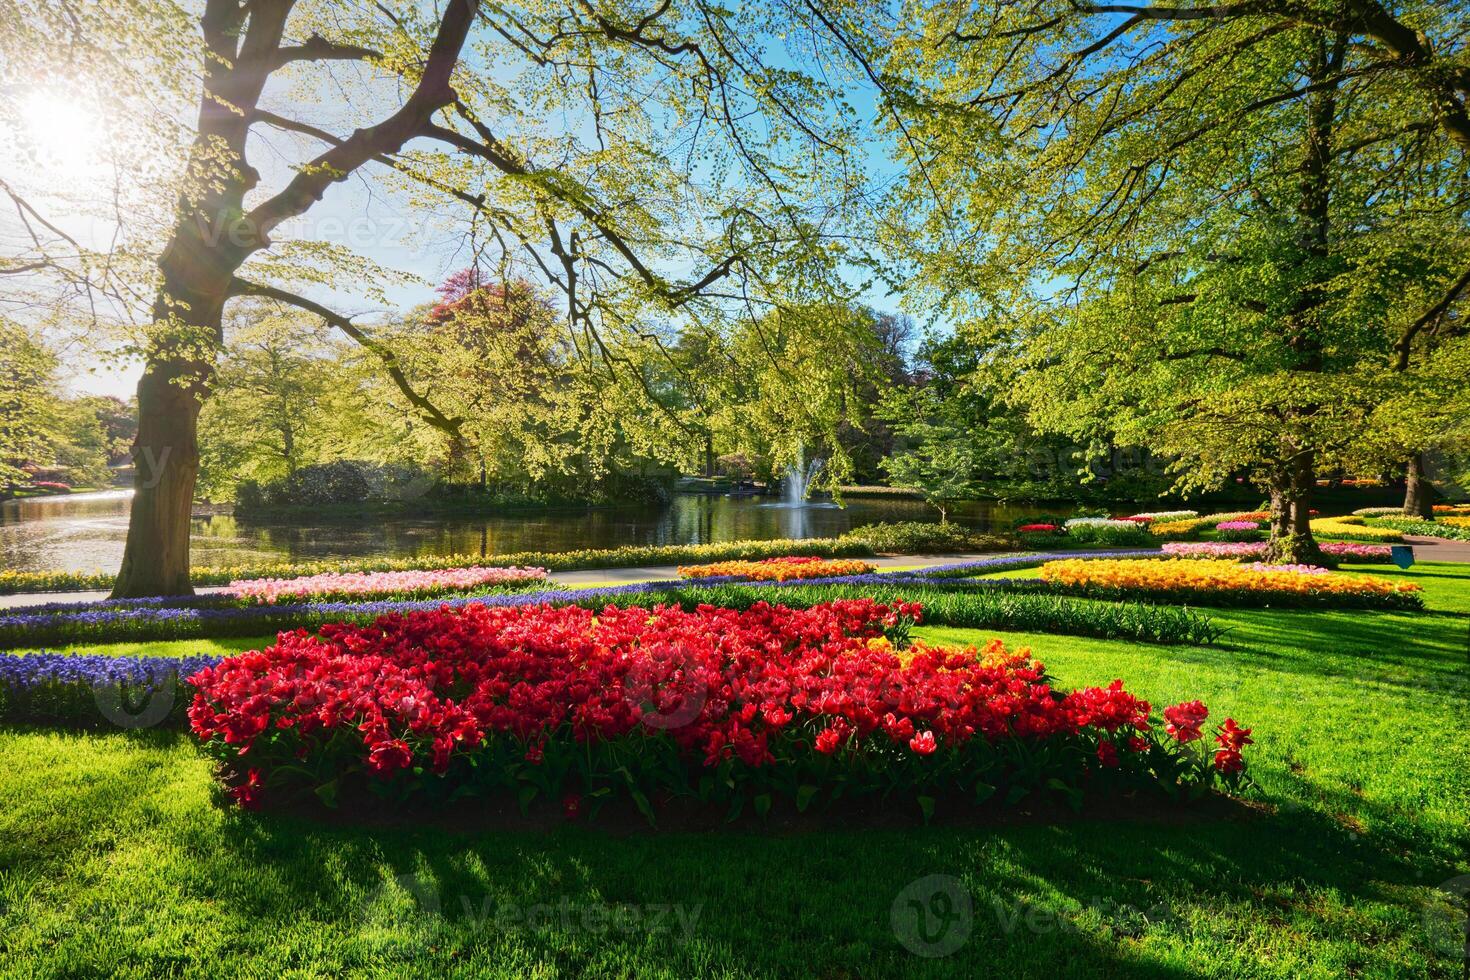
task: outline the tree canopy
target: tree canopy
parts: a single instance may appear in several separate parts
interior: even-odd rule
[[[927,156],[897,197],[893,230],[925,285],[914,297],[947,304],[961,332],[1017,367],[1015,395],[1037,426],[1081,439],[1113,438],[1176,458],[1180,489],[1204,489],[1243,469],[1274,496],[1276,540],[1297,539],[1282,556],[1310,554],[1309,499],[1318,469],[1337,466],[1353,452],[1374,406],[1407,379],[1389,379],[1399,348],[1422,343],[1413,325],[1464,290],[1469,185],[1465,163],[1464,10],[1413,3],[1397,19],[1375,4],[1233,4],[1188,8],[1060,2],[1019,5],[915,4],[899,19],[886,72],[901,82],[892,99]]]

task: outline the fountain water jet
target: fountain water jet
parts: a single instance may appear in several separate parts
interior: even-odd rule
[[[788,466],[783,479],[783,498],[787,506],[801,506],[806,504],[811,485],[820,474],[825,465],[825,459],[815,458],[808,462],[804,459],[804,451],[800,451],[795,464]]]

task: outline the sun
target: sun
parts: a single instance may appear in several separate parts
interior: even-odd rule
[[[21,144],[36,165],[63,177],[84,176],[101,166],[102,125],[95,113],[78,101],[50,91],[39,91],[25,96],[20,105]]]

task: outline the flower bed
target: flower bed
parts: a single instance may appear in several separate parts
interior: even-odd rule
[[[1321,518],[1311,520],[1310,525],[1313,534],[1318,537],[1342,538],[1372,541],[1384,541],[1399,542],[1403,540],[1402,532],[1389,527],[1367,526],[1362,517],[1345,516],[1337,518]]]
[[[877,567],[870,563],[856,560],[829,559],[813,556],[784,556],[754,561],[734,561],[695,566],[680,566],[677,571],[682,579],[703,579],[722,578],[780,582],[791,580],[826,578],[868,574],[875,571]]]
[[[545,582],[548,574],[543,567],[489,567],[418,571],[331,573],[291,579],[265,579],[239,580],[229,583],[229,594],[259,604],[276,604],[285,599],[315,598],[320,599],[401,597],[406,598],[426,598],[491,586],[514,588]]]
[[[1228,560],[1191,559],[1141,560],[1051,561],[1041,567],[1041,579],[1080,594],[1111,598],[1153,595],[1208,605],[1274,605],[1343,608],[1422,609],[1423,604],[1418,584],[1365,575],[1317,574],[1317,570],[1303,571],[1303,566],[1243,566]]]
[[[383,614],[479,604],[498,607],[545,603],[599,607],[604,604],[677,603],[691,609],[701,604],[742,607],[775,599],[792,606],[808,606],[831,600],[871,597],[884,601],[921,601],[929,608],[931,623],[964,627],[1033,630],[1143,642],[1207,644],[1224,632],[1199,613],[1177,608],[1090,602],[1056,594],[1054,588],[1038,580],[1000,579],[970,582],[948,580],[1007,569],[1037,567],[1049,558],[1037,555],[1011,555],[926,569],[921,572],[881,573],[823,579],[738,584],[672,581],[418,601],[320,602],[243,607],[233,600],[224,607],[215,595],[178,600],[141,599],[35,606],[0,615],[0,647],[87,642],[109,642],[255,635],[340,621],[367,622]]]
[[[1173,510],[1175,511],[1147,512],[1131,515],[1130,519],[1146,519],[1150,522],[1176,522],[1194,519],[1200,516],[1197,511],[1191,510]]]
[[[1251,520],[1231,520],[1218,522],[1214,527],[1221,540],[1228,542],[1246,542],[1259,540],[1261,536],[1261,523]]]
[[[1171,557],[1186,558],[1226,558],[1259,560],[1265,558],[1268,545],[1264,542],[1171,542],[1163,544],[1162,553]],[[1320,547],[1324,554],[1346,563],[1385,563],[1391,560],[1391,546],[1344,542],[1322,542]]]
[[[1107,546],[1123,546],[1142,545],[1150,542],[1148,523],[1129,520],[1117,520],[1106,518],[1074,518],[1066,521],[1064,527],[1069,544]]]
[[[10,722],[75,725],[102,725],[135,728],[183,724],[193,690],[181,686],[192,674],[220,663],[221,657],[202,655],[183,657],[114,657],[46,652],[23,655],[0,655],[0,719]]]
[[[415,571],[477,567],[539,566],[554,572],[587,569],[761,558],[801,551],[826,557],[871,556],[875,549],[865,541],[848,537],[823,539],[740,541],[693,545],[630,546],[613,549],[558,552],[529,552],[490,556],[473,555],[417,556],[410,558],[379,557],[344,560],[276,563],[256,566],[196,567],[190,571],[193,585],[225,585],[237,580],[271,578],[292,578],[310,575],[389,571]],[[111,589],[115,575],[99,572],[24,572],[0,569],[0,593],[96,590]]]
[[[1166,729],[1156,727],[1149,704],[1114,684],[1061,694],[1029,654],[993,643],[983,651],[894,647],[886,634],[921,610],[860,599],[798,610],[761,604],[747,610],[647,608],[588,610],[572,607],[468,608],[385,617],[368,627],[345,625],[282,635],[275,646],[228,659],[195,675],[190,722],[203,745],[226,765],[230,795],[246,807],[313,792],[328,804],[365,788],[392,799],[442,800],[470,793],[562,803],[569,815],[591,814],[607,798],[626,795],[652,822],[659,801],[676,798],[765,814],[778,802],[800,810],[866,796],[914,800],[928,817],[937,798],[1006,799],[1049,789],[1071,798],[1154,786],[1174,794],[1239,785],[1249,731],[1228,720],[1216,736],[1223,752],[1212,758],[1185,747],[1201,738],[1207,710],[1196,702],[1165,708]]]
[[[860,544],[869,550],[847,554],[925,554],[1004,550],[1012,546],[1006,538],[990,534],[984,534],[955,523],[911,522],[881,522],[863,525],[846,532],[839,540],[843,542]],[[800,551],[810,550],[798,545]]]
[[[1370,518],[1373,524],[1359,529],[1363,531],[1400,535],[1408,534],[1457,540],[1470,540],[1470,526],[1458,523],[1452,518],[1438,518],[1431,521],[1402,517],[1398,518]]]

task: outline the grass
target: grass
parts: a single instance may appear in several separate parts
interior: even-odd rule
[[[148,641],[99,644],[47,646],[4,651],[4,655],[46,652],[70,652],[75,645],[75,652],[116,657],[183,657],[195,655],[225,656],[262,647],[274,642],[275,634],[247,637],[201,638],[165,641]]]
[[[0,972],[13,976],[176,975],[775,976],[1121,976],[1138,977],[1459,976],[1451,907],[1438,885],[1467,872],[1470,812],[1470,566],[1420,564],[1404,575],[1426,586],[1429,613],[1220,611],[1216,618],[1234,628],[1220,648],[1162,647],[1040,634],[1001,634],[1031,647],[1067,686],[1119,678],[1160,704],[1192,696],[1256,729],[1257,816],[1228,819],[1111,819],[813,833],[611,834],[590,828],[463,834],[410,826],[365,828],[221,808],[205,761],[183,735],[154,732],[83,735],[0,727]],[[969,904],[970,915],[928,920],[943,957],[916,956],[897,939],[891,917],[937,890]],[[994,632],[922,627],[917,632],[934,641],[975,642]],[[149,652],[195,652],[207,641],[146,645]],[[216,642],[218,650],[256,645],[260,638]]]

